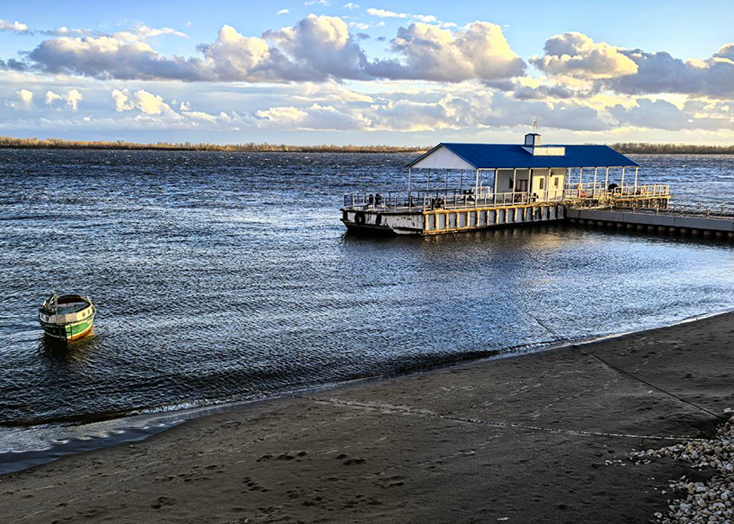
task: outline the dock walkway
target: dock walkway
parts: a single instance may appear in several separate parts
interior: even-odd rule
[[[572,224],[633,229],[651,232],[664,233],[700,235],[734,239],[734,216],[728,216],[696,215],[691,212],[687,213],[661,212],[634,210],[612,209],[588,209],[568,206],[565,211],[566,219]]]

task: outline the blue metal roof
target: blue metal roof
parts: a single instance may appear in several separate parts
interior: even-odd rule
[[[614,167],[634,167],[639,165],[631,159],[607,146],[603,145],[571,145],[563,146],[555,145],[542,147],[565,147],[565,156],[535,156],[519,145],[499,144],[453,143],[441,143],[406,166],[411,167],[437,149],[442,146],[451,151],[476,169],[546,168]]]

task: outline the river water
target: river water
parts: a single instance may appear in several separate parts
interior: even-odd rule
[[[392,374],[498,353],[532,351],[552,343],[662,325],[692,316],[734,308],[734,251],[732,244],[556,226],[422,238],[365,239],[347,236],[338,210],[343,192],[403,186],[409,154],[344,154],[0,150],[0,287],[4,295],[0,317],[0,452],[38,450],[54,441],[106,430],[125,417],[266,397],[299,388]],[[635,156],[642,165],[639,182],[669,183],[679,201],[733,202],[734,156]],[[93,334],[67,350],[45,341],[36,319],[37,308],[51,289],[89,294],[99,307]]]

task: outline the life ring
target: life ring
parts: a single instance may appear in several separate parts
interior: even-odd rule
[[[365,213],[359,212],[357,212],[354,219],[355,223],[359,225],[364,225],[366,220]]]

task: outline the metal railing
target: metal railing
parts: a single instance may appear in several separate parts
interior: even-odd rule
[[[634,186],[615,187],[610,189],[603,184],[597,183],[590,183],[588,184],[571,184],[566,186],[564,193],[566,200],[606,200],[637,199],[670,198],[670,185],[657,184]]]
[[[469,209],[481,207],[515,205],[519,205],[540,202],[561,202],[563,198],[563,193],[559,191],[544,191],[539,194],[524,192],[493,193],[489,188],[480,188],[479,194],[475,194],[473,190],[449,189],[442,188],[416,191],[410,193],[403,191],[393,191],[370,193],[350,193],[344,195],[344,209],[349,209],[395,211],[426,211],[438,209]]]
[[[689,216],[695,216],[717,218],[734,218],[734,203],[724,203],[720,204],[688,202],[678,202],[672,204],[666,208],[647,210],[634,210],[637,212],[654,213],[663,212],[668,215]]]

